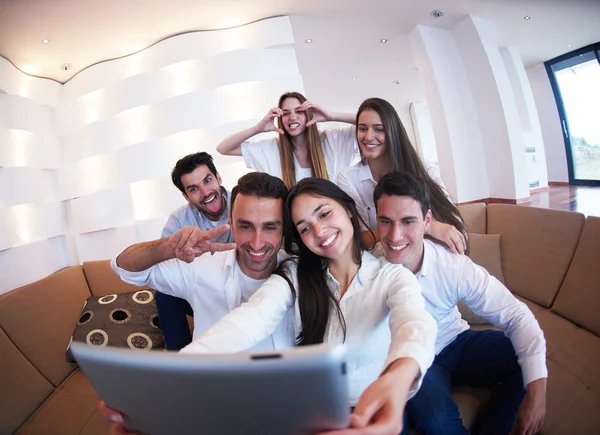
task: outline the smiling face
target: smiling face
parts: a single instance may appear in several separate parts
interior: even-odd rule
[[[379,114],[375,111],[371,109],[365,109],[358,115],[357,139],[362,155],[368,159],[376,159],[380,157],[387,157],[388,149],[383,122]]]
[[[237,246],[237,252],[238,264],[245,275],[254,279],[266,279],[274,270],[277,264],[277,255],[282,243],[283,202],[281,198],[277,199],[238,194],[233,204],[230,217],[234,241]]]
[[[396,264],[402,264],[414,273],[418,272],[421,268],[422,264],[424,249],[423,237],[431,222],[431,213],[429,209],[424,219],[420,203],[411,197],[407,196],[387,195],[383,194],[377,202],[377,210],[378,220],[377,227],[382,246],[389,261]]]
[[[353,261],[352,256],[353,238],[354,232],[350,215],[339,203],[332,199],[311,194],[302,194],[295,198],[292,207],[292,220],[304,244],[315,254],[333,261]]]
[[[282,102],[280,107],[283,113],[280,119],[283,129],[292,137],[298,136],[306,131],[307,116],[305,112],[299,110],[301,105],[300,101],[297,98],[289,97]]]
[[[185,191],[183,194],[188,203],[194,206],[210,220],[216,221],[227,211],[226,202],[221,193],[221,180],[218,174],[215,176],[206,165],[200,165],[190,173],[182,175],[180,179]]]

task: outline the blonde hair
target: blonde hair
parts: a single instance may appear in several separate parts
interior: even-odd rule
[[[310,161],[312,176],[317,178],[328,179],[327,169],[319,132],[315,123],[305,129],[308,136],[308,150]],[[288,189],[292,187],[296,184],[296,175],[294,159],[294,147],[289,134],[281,124],[280,126],[285,133],[279,135],[278,146],[280,157],[282,176],[284,183]],[[280,108],[285,100],[289,98],[297,98],[301,104],[307,100],[303,95],[297,92],[290,92],[282,95],[279,100],[278,107]],[[309,108],[306,112],[307,121],[313,118],[312,112]]]

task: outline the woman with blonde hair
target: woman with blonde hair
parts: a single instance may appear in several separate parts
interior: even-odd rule
[[[308,101],[303,95],[297,92],[292,92],[281,95],[277,107],[270,109],[266,116],[256,125],[226,138],[217,146],[217,151],[224,155],[235,156],[242,156],[247,166],[260,172],[265,172],[282,179],[287,187],[291,188],[300,179],[308,177],[316,177],[335,181],[339,172],[350,165],[357,156],[355,141],[355,125],[344,128],[334,128],[319,132],[315,123],[325,121],[345,122],[354,125],[355,119],[354,114],[334,113],[326,111]],[[247,140],[258,134],[272,131],[279,132],[279,137],[253,141]]]

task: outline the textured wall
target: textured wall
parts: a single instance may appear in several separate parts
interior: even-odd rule
[[[286,16],[227,30],[190,33],[170,38],[134,55],[89,67],[63,86],[50,81],[27,77],[0,58],[0,87],[6,94],[0,94],[0,223],[0,268],[10,278],[1,280],[0,293],[33,281],[63,266],[89,260],[110,258],[130,243],[157,238],[170,212],[185,202],[170,180],[170,170],[182,155],[203,150],[211,153],[227,188],[233,187],[239,177],[248,171],[240,158],[228,158],[216,154],[216,146],[222,138],[257,122],[277,101],[280,94],[292,90],[303,92],[303,82],[298,70],[291,27]],[[22,273],[29,268],[35,273]]]

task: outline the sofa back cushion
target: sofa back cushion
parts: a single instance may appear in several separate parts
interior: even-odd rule
[[[600,217],[588,217],[584,226],[577,250],[569,268],[552,310],[565,318],[595,334],[600,337],[600,268],[598,264],[598,251],[600,247]]]
[[[0,434],[9,434],[15,432],[45,400],[52,392],[54,388],[32,365],[15,346],[10,340],[2,329],[0,329],[0,371],[2,378],[2,384],[0,388]]]
[[[514,293],[545,307],[551,306],[562,283],[578,243],[585,219],[581,213],[501,204],[488,204],[487,209],[487,233],[492,234],[501,234],[502,265],[503,273],[507,287]]]
[[[117,294],[138,291],[147,287],[139,287],[126,283],[114,272],[110,266],[110,260],[100,260],[98,261],[89,261],[83,263],[83,269],[91,294],[95,296],[104,296],[112,294]]]
[[[458,208],[466,224],[468,233],[486,234],[487,230],[486,207],[485,203],[476,203],[459,206]]]
[[[43,279],[0,296],[0,326],[16,346],[41,374],[56,387],[74,370],[75,365],[67,362],[65,352],[85,301],[90,295],[81,266],[74,266],[62,270]]]

